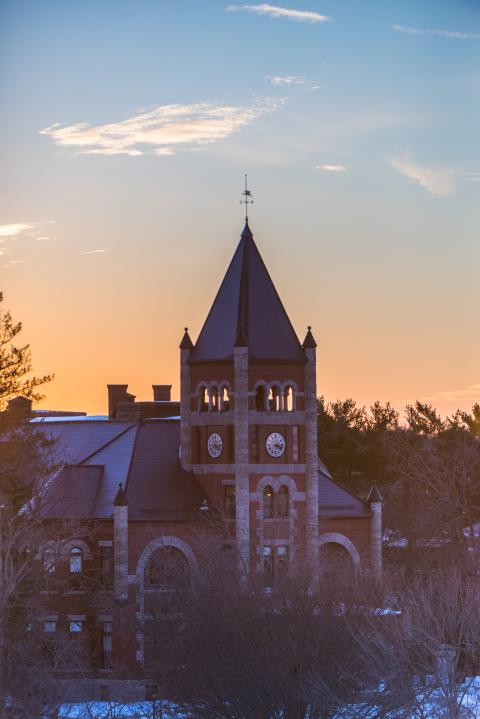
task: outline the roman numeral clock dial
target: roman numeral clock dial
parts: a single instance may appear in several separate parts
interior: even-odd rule
[[[208,452],[211,457],[215,459],[219,457],[223,450],[223,441],[221,435],[216,432],[212,432],[208,437],[207,446]]]
[[[272,432],[267,436],[265,445],[267,453],[272,457],[277,458],[283,455],[286,445],[285,439],[281,433],[277,432]]]

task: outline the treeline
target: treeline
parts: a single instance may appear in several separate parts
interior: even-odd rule
[[[444,420],[431,405],[418,401],[406,407],[403,417],[388,403],[375,402],[368,410],[351,399],[327,403],[322,396],[318,401],[318,432],[319,454],[335,479],[360,496],[365,496],[374,481],[384,497],[384,521],[387,558],[395,557],[408,570],[418,570],[422,563],[428,566],[441,557],[450,561],[452,552],[463,561],[474,549],[480,521],[480,404],[475,404],[470,412],[459,410]]]

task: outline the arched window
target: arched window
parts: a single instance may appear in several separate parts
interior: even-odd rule
[[[73,547],[69,553],[69,572],[72,574],[77,574],[83,572],[83,552],[81,548],[77,547]]]
[[[219,407],[219,401],[218,390],[216,386],[214,386],[210,388],[209,393],[209,407],[210,411],[218,411]]]
[[[288,517],[289,511],[289,503],[288,488],[285,486],[281,486],[276,496],[275,501],[275,513],[277,517],[282,518]]]
[[[228,411],[230,408],[230,399],[229,390],[227,386],[223,385],[220,390],[220,411]]]
[[[271,486],[265,486],[263,493],[263,517],[267,519],[273,517],[273,490]]]
[[[294,411],[294,394],[292,386],[287,386],[284,391],[283,402],[283,407],[285,411]]]
[[[183,589],[188,586],[189,578],[189,569],[187,561],[183,554],[177,548],[165,546],[155,550],[150,557],[145,569],[144,581],[146,589],[160,589],[164,590]]]
[[[265,388],[262,384],[257,387],[255,398],[255,409],[258,411],[265,411],[266,407],[266,395]]]
[[[49,573],[54,573],[56,569],[55,554],[53,547],[47,547],[43,553],[43,568],[44,572]]]
[[[206,386],[201,386],[199,392],[199,410],[200,412],[204,412],[208,411],[209,406],[208,403],[207,390]]]
[[[279,387],[274,385],[270,388],[268,406],[270,411],[280,411],[281,408],[280,403],[281,395]]]

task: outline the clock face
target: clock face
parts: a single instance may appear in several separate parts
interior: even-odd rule
[[[286,444],[285,439],[282,434],[277,432],[273,432],[268,435],[266,439],[266,449],[269,455],[273,457],[278,457],[282,456],[285,450]]]
[[[212,432],[208,437],[207,447],[209,455],[213,458],[217,458],[221,455],[223,448],[223,441],[221,435],[216,432]]]

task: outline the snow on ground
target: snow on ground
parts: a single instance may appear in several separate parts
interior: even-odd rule
[[[188,715],[181,712],[170,702],[146,702],[123,703],[94,701],[90,702],[65,704],[59,707],[58,719],[189,719]],[[444,696],[440,689],[432,687],[431,691],[424,691],[418,695],[409,708],[408,719],[443,719],[449,714],[445,712]],[[457,688],[457,705],[461,708],[458,715],[461,719],[480,719],[480,676],[468,679]],[[361,703],[353,705],[348,705],[336,715],[335,719],[350,719],[361,716],[365,719],[374,719],[378,716],[379,708],[370,704],[364,705]],[[385,715],[392,719],[407,719],[407,708],[392,709]]]
[[[125,703],[94,701],[93,702],[71,703],[64,704],[59,707],[58,715],[59,719],[161,719],[187,719],[186,715],[179,713],[173,705],[168,702],[155,702],[150,701],[129,703]]]

